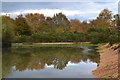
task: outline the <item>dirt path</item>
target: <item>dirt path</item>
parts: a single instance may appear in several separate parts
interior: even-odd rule
[[[120,54],[118,51],[119,50],[114,50],[111,48],[117,45],[115,45],[113,46],[108,48],[108,44],[105,45],[98,48],[101,49],[97,52],[100,52],[100,60],[99,67],[95,70],[93,71],[93,75],[94,74],[96,78],[117,78],[118,76],[118,54]]]
[[[35,44],[75,44],[75,42],[57,42],[55,43],[32,43]],[[89,42],[77,42],[77,44],[84,43],[91,43]]]

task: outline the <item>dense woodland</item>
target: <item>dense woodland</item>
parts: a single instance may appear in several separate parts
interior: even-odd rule
[[[88,21],[80,21],[76,19],[70,20],[63,14],[61,13],[54,14],[54,16],[52,17],[47,17],[42,14],[36,13],[35,14],[31,13],[24,15],[25,16],[21,15],[18,16],[14,19],[8,16],[1,16],[2,20],[2,37],[3,47],[6,46],[11,46],[11,43],[27,43],[46,42],[89,42],[97,44],[98,43],[103,43],[108,42],[111,44],[120,42],[120,21],[119,16],[118,14],[114,15],[113,16],[112,12],[107,9],[103,9],[96,19]]]

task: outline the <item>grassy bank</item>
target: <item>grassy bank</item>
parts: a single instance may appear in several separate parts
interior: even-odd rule
[[[66,43],[60,43],[62,44],[58,43],[60,44],[56,43],[51,44],[53,43],[48,44],[44,43],[46,44],[40,43],[30,43],[32,44],[28,43],[12,43],[12,47],[77,47],[81,46],[85,47],[96,46],[96,45],[88,43],[68,43],[70,44]]]

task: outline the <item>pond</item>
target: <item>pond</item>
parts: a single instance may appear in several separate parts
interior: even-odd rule
[[[82,47],[80,48],[76,47],[72,48],[58,47],[39,47],[41,48],[35,47],[27,48],[19,48],[3,49],[3,53],[2,57],[3,59],[2,63],[3,77],[6,78],[92,78],[96,77],[92,74],[92,71],[96,69],[99,61],[99,56],[97,52],[96,54],[96,50],[95,47]]]

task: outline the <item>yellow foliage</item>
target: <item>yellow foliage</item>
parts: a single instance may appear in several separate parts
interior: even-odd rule
[[[61,28],[57,28],[55,32],[57,33],[55,34],[60,34],[64,32],[65,31]]]

